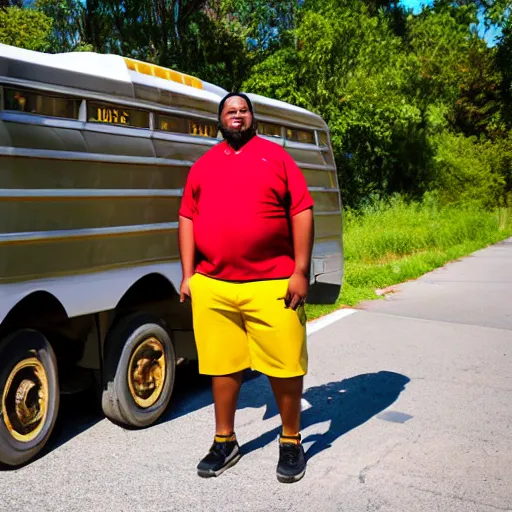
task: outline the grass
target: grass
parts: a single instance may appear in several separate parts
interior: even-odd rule
[[[364,300],[377,299],[376,290],[416,278],[447,263],[502,240],[512,235],[512,214],[510,210],[487,211],[474,205],[440,207],[436,201],[426,200],[421,203],[406,203],[399,198],[389,203],[380,203],[357,214],[348,210],[344,215],[344,280],[341,294],[335,305],[306,305],[308,318],[313,319],[345,306],[354,306]]]

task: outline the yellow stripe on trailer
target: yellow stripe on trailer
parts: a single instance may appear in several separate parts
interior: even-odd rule
[[[203,85],[201,80],[195,77],[167,68],[153,64],[147,63],[133,59],[123,57],[128,69],[140,73],[176,82],[199,89],[203,89]]]

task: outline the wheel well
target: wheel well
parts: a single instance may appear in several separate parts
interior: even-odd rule
[[[8,326],[14,328],[31,326],[36,326],[42,323],[46,324],[51,323],[59,323],[67,320],[68,316],[66,311],[63,305],[55,296],[48,292],[44,291],[38,291],[30,294],[17,303],[9,312],[6,316],[1,327]]]
[[[116,308],[117,310],[129,309],[139,305],[159,302],[171,299],[177,296],[176,290],[170,281],[160,273],[153,273],[147,275],[140,279],[129,288],[120,300]]]
[[[67,342],[68,338],[65,336],[66,328],[70,322],[66,310],[60,301],[53,295],[46,291],[37,291],[28,295],[18,302],[9,312],[2,323],[0,335],[4,336],[19,329],[30,328],[34,329],[42,333],[47,339],[56,353],[58,360],[64,356],[67,358],[71,356],[77,358],[76,352],[82,350],[78,344],[70,345]],[[73,347],[72,351],[69,347]]]

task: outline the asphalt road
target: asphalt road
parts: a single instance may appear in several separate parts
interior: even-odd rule
[[[214,418],[208,381],[182,369],[177,392],[167,416],[159,424],[145,430],[124,430],[103,419],[87,396],[66,400],[49,452],[22,469],[0,472],[0,511],[224,511],[390,511],[397,512],[465,511],[492,512],[512,509],[512,238],[401,286],[385,300],[364,303],[360,310],[310,335],[310,371],[304,396],[303,435],[309,458],[307,475],[300,483],[289,485],[278,484],[275,474],[279,422],[267,382],[263,376],[249,375],[241,394],[237,433],[245,454],[237,465],[217,479],[199,479],[194,468],[210,445]]]

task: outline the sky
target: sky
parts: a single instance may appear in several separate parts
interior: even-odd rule
[[[479,35],[483,36],[489,46],[494,46],[496,43],[496,38],[499,37],[500,33],[495,27],[490,27],[486,32],[484,27],[481,23],[479,27]],[[416,13],[420,12],[423,6],[431,4],[433,0],[402,0],[401,3],[404,7],[413,9],[413,12]]]
[[[402,5],[403,5],[407,8],[412,8],[416,14],[418,12],[421,10],[422,5],[426,4],[430,4],[432,2],[429,0],[402,0]]]

